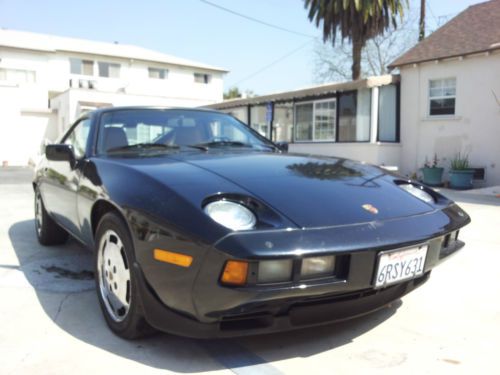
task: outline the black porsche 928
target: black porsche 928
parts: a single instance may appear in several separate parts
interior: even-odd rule
[[[427,280],[433,268],[465,245],[458,239],[459,230],[471,221],[469,216],[453,202],[427,187],[374,166],[350,160],[288,153],[228,114],[208,110],[124,107],[102,109],[87,113],[76,122],[57,144],[48,145],[34,178],[36,235],[42,245],[61,244],[71,235],[94,251],[96,290],[105,319],[111,330],[123,338],[136,338],[155,329],[191,337],[222,337],[273,332],[323,324],[362,315],[382,307],[411,291]]]

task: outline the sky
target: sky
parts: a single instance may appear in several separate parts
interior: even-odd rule
[[[225,89],[236,85],[241,91],[250,90],[259,95],[307,87],[314,84],[314,41],[321,41],[321,32],[308,19],[302,0],[143,0],[139,1],[119,0],[87,0],[83,1],[57,0],[0,0],[0,27],[16,30],[27,31],[108,42],[137,45],[172,55],[224,68],[231,70],[224,78]],[[427,26],[432,30],[439,24],[481,0],[427,0]],[[286,30],[277,29],[236,15],[207,3],[208,2]],[[410,0],[410,7],[419,9],[420,0]]]

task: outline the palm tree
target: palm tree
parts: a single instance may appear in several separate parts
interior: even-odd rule
[[[352,44],[353,59],[352,70],[352,80],[360,79],[361,61],[361,55],[362,49],[365,45],[367,40],[383,33],[392,24],[395,29],[397,25],[396,18],[399,13],[401,19],[403,15],[403,7],[408,5],[407,0],[305,0],[305,7],[309,9],[308,17],[311,22],[314,21],[317,27],[322,23],[324,43],[330,39],[334,45],[338,32],[342,41],[348,39]]]

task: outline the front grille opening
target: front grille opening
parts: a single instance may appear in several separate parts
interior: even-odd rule
[[[261,329],[270,327],[273,323],[273,317],[269,315],[262,315],[258,316],[253,316],[233,318],[225,318],[220,324],[220,329],[223,331],[231,331],[246,330]]]
[[[457,241],[458,241],[459,230],[457,230],[446,235],[442,244],[439,254],[439,259],[442,259],[455,251]]]
[[[450,238],[450,234],[448,234],[447,236],[446,234],[443,244],[443,248],[447,248],[449,246]]]

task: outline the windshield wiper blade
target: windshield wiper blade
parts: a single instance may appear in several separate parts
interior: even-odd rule
[[[210,149],[210,148],[225,147],[242,147],[253,148],[253,145],[245,143],[238,141],[213,141],[209,142],[190,145],[187,146],[190,147],[200,149],[206,151]]]
[[[162,150],[176,150],[180,147],[176,145],[170,145],[158,143],[138,143],[136,144],[128,145],[116,147],[111,149],[107,150],[107,153],[110,153],[126,151],[132,151],[153,150],[157,149]]]

